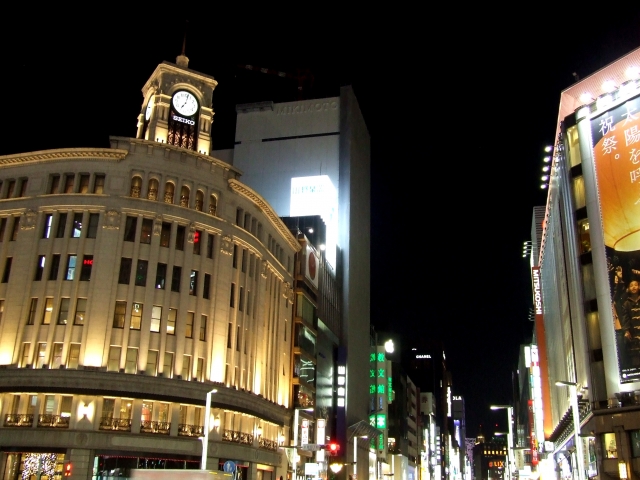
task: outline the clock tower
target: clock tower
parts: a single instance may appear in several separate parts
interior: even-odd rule
[[[189,60],[183,53],[176,58],[176,63],[164,62],[157,66],[153,73],[142,89],[144,99],[138,119],[138,128],[136,137],[189,149],[208,155],[211,148],[211,126],[213,121],[212,94],[218,83],[213,77],[188,69]]]

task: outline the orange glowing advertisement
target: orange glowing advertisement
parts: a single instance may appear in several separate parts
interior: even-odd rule
[[[611,294],[620,378],[622,383],[637,381],[640,377],[640,97],[636,97],[591,120],[594,157]]]

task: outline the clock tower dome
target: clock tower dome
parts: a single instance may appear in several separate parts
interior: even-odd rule
[[[136,137],[189,149],[208,155],[211,148],[211,126],[213,121],[212,94],[218,82],[212,77],[187,68],[189,60],[183,53],[176,58],[176,63],[164,62],[158,66],[142,88],[143,100],[141,112],[138,117],[138,128]]]

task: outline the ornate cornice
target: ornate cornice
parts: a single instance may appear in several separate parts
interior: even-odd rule
[[[242,183],[234,179],[229,179],[228,182],[230,187],[235,191],[251,201],[266,215],[273,225],[282,235],[286,239],[288,243],[295,252],[299,252],[302,248],[296,239],[269,204],[256,192]]]
[[[38,163],[48,161],[56,161],[82,159],[87,160],[95,159],[120,161],[124,159],[128,153],[126,150],[103,148],[75,148],[71,149],[60,149],[31,152],[10,155],[0,156],[0,166],[5,165],[11,165],[19,163]]]

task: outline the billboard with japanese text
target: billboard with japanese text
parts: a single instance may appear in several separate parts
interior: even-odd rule
[[[640,97],[635,97],[591,120],[591,128],[594,159],[610,285],[620,379],[623,384],[640,380]]]

